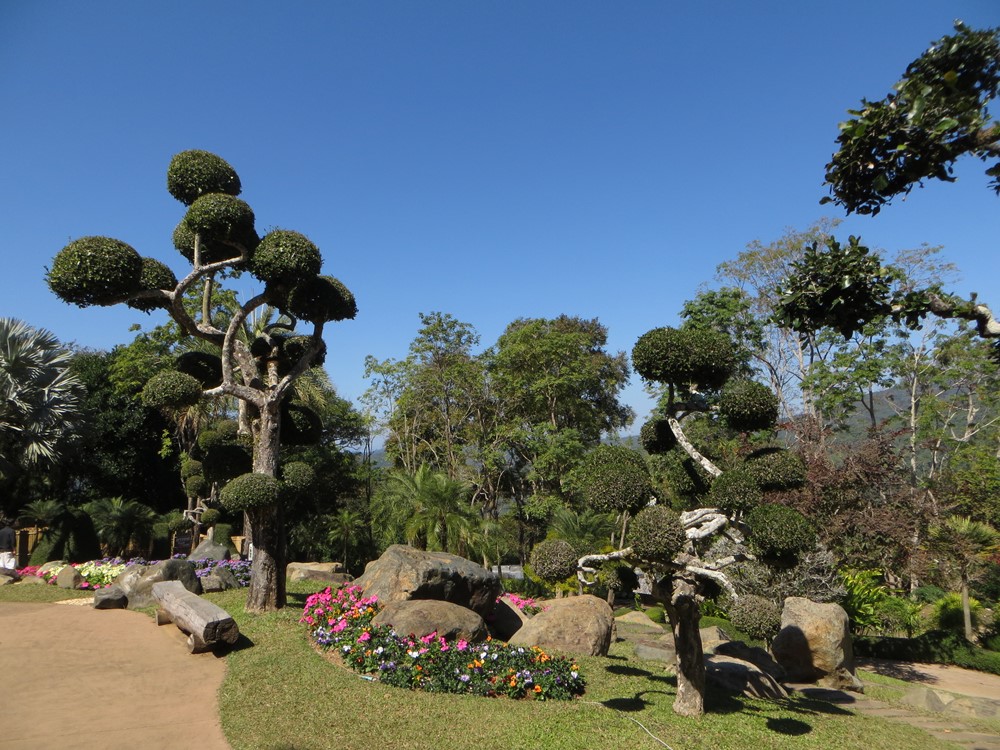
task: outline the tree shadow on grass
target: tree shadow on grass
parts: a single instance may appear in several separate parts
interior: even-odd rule
[[[218,658],[223,658],[229,654],[250,648],[255,645],[253,641],[241,632],[236,642],[230,645],[222,645],[211,652]]]
[[[628,713],[642,711],[652,703],[643,698],[644,695],[656,694],[668,696],[673,694],[662,691],[640,691],[630,698],[616,698],[600,701],[601,705],[614,710]]]
[[[605,671],[612,674],[631,677],[641,677],[650,680],[660,682],[664,682],[676,687],[676,677],[671,675],[661,674],[657,675],[647,670],[636,667],[625,665],[610,665],[605,667]]]

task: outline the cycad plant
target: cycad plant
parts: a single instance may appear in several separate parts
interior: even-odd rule
[[[96,532],[106,554],[110,556],[124,556],[130,552],[143,553],[151,540],[156,516],[155,512],[152,508],[136,501],[118,497],[97,499],[87,505],[86,509],[93,521]]]
[[[940,523],[930,526],[929,533],[932,549],[942,567],[956,576],[959,582],[962,604],[965,638],[970,641],[975,641],[973,629],[969,593],[969,584],[980,571],[981,567],[1000,546],[1000,533],[990,525],[961,516],[950,516]]]

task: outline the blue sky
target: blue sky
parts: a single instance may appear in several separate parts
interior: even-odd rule
[[[345,281],[359,300],[358,318],[327,327],[327,369],[341,394],[354,400],[364,390],[364,356],[402,357],[419,324],[418,313],[441,310],[475,326],[489,346],[516,317],[597,316],[609,329],[609,349],[627,351],[651,327],[676,324],[680,306],[752,240],[769,241],[843,211],[820,203],[824,166],[834,149],[837,125],[862,97],[881,98],[913,59],[961,18],[973,27],[1000,26],[996,0],[789,2],[424,2],[75,2],[0,3],[0,88],[3,98],[0,222],[4,236],[0,315],[19,317],[83,347],[106,348],[131,340],[130,324],[154,325],[162,319],[120,307],[76,309],[61,302],[44,285],[44,267],[69,240],[94,233],[114,236],[182,271],[184,262],[169,240],[185,209],[165,192],[165,170],[172,154],[192,147],[215,151],[238,170],[261,232],[278,226],[304,232],[324,251],[324,271]],[[996,242],[1000,229],[997,197],[987,188],[981,162],[959,164],[957,184],[931,184],[873,217],[851,217],[838,230],[888,250],[938,244],[963,273],[956,290],[1000,304]],[[636,377],[624,394],[643,419],[650,406]]]

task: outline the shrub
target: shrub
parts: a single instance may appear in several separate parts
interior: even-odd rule
[[[722,390],[719,401],[719,413],[727,422],[731,428],[739,432],[752,432],[772,427],[777,419],[779,403],[776,395],[766,386],[755,381],[745,380],[728,382]]]
[[[839,572],[839,577],[846,590],[842,605],[849,617],[852,631],[858,633],[875,629],[881,626],[881,619],[878,613],[878,608],[890,595],[888,587],[881,583],[882,571],[871,569],[869,570],[847,570]]]
[[[636,515],[628,529],[630,545],[640,558],[656,562],[669,562],[682,550],[686,540],[686,534],[681,524],[679,515],[670,508],[660,505],[646,507]]]
[[[344,284],[334,277],[326,276],[317,276],[296,284],[287,296],[287,311],[297,317],[315,323],[354,319],[357,313],[357,304],[354,296]]]
[[[158,290],[173,290],[178,283],[176,277],[169,267],[157,260],[150,258],[141,258],[142,268],[137,291]],[[154,299],[133,299],[126,302],[129,307],[148,312],[154,309],[165,307],[169,304],[166,300],[153,298]]]
[[[814,547],[816,542],[816,535],[811,523],[799,512],[791,508],[775,504],[764,504],[753,509],[747,516],[747,522],[751,529],[750,545],[763,557],[776,558],[784,558],[793,557]]]
[[[709,494],[709,503],[726,511],[745,513],[758,506],[763,500],[763,492],[755,479],[746,470],[735,469],[724,472],[713,480]]]
[[[854,650],[856,655],[866,657],[954,665],[1000,675],[1000,654],[973,646],[967,642],[960,633],[936,630],[932,630],[914,638],[897,638],[859,637],[854,639]]]
[[[716,389],[722,386],[731,375],[735,364],[735,356],[731,341],[725,333],[711,330],[677,329],[664,327],[651,330],[640,337],[633,349],[632,356],[634,368],[643,378],[657,382],[682,385],[695,384],[704,389]]]
[[[549,539],[541,542],[535,546],[530,555],[530,565],[537,576],[548,583],[555,583],[571,576],[576,572],[579,556],[567,541],[556,539]]]
[[[280,497],[280,482],[272,476],[259,473],[247,473],[235,478],[223,487],[220,493],[220,499],[224,507],[231,512],[242,512],[252,508],[257,508],[276,505]]]
[[[190,205],[200,196],[212,193],[222,193],[235,196],[241,193],[241,183],[236,171],[224,160],[216,155],[202,150],[188,150],[177,154],[171,160],[167,173],[167,188],[172,196],[185,205]]]
[[[921,615],[922,605],[918,602],[900,596],[888,596],[876,604],[874,613],[879,625],[879,629],[886,634],[893,634],[904,631],[908,637],[912,637],[917,631],[921,629],[922,621]]]
[[[729,619],[735,627],[755,639],[770,642],[778,632],[780,628],[782,613],[782,606],[764,597],[756,595],[746,595],[739,597],[729,608]]]
[[[132,247],[125,243],[109,237],[90,236],[78,239],[68,244],[56,255],[46,277],[50,289],[62,300],[80,307],[115,304],[122,298],[139,290],[143,264],[142,259]]]
[[[933,603],[945,596],[946,592],[940,587],[932,585],[925,585],[919,587],[913,591],[913,597],[916,601],[929,604]]]
[[[208,508],[201,514],[200,521],[201,524],[207,527],[215,526],[218,521],[220,520],[222,515],[219,509],[215,508]]]
[[[185,223],[190,230],[201,235],[204,240],[211,243],[220,244],[227,242],[241,243],[252,247],[256,242],[253,211],[247,203],[236,197],[217,193],[200,196],[191,205],[184,219]],[[240,251],[235,248],[229,248],[226,258],[239,257]]]
[[[640,430],[640,443],[647,452],[654,455],[666,453],[677,445],[677,438],[666,419],[652,419],[643,424]]]
[[[173,370],[164,370],[152,376],[143,388],[141,396],[144,405],[151,408],[181,408],[197,404],[202,395],[202,386],[197,380],[189,375]]]
[[[626,446],[600,445],[586,456],[578,472],[578,477],[586,503],[590,507],[603,512],[636,512],[647,504],[652,496],[652,486],[648,469],[641,455]]]
[[[794,489],[803,485],[806,478],[806,471],[804,462],[800,456],[783,448],[777,447],[768,447],[756,451],[750,454],[744,463],[743,468],[757,483],[760,488],[765,491],[772,490],[776,491]]]
[[[628,596],[639,586],[638,576],[631,565],[617,560],[611,560],[602,565],[598,574],[598,579],[605,587],[619,595]]]
[[[221,357],[215,354],[199,351],[190,351],[182,354],[176,359],[176,369],[181,372],[193,377],[205,388],[214,388],[222,383],[222,366]]]
[[[317,246],[301,233],[287,230],[274,230],[263,237],[256,249],[250,264],[250,272],[265,283],[280,283],[292,285],[302,280],[314,277],[319,273],[322,263],[321,253]]]
[[[934,603],[931,618],[936,628],[945,631],[964,632],[964,619],[961,595],[953,592],[946,594]],[[969,601],[972,624],[974,629],[978,624],[983,607],[977,599],[970,597]]]

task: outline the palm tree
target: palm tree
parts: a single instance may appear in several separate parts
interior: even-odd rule
[[[80,414],[84,390],[82,384],[69,370],[71,354],[63,348],[53,334],[43,329],[36,329],[14,318],[0,318],[0,471],[7,478],[24,470],[59,461],[64,438],[74,434]]]
[[[355,539],[359,531],[363,528],[364,520],[359,512],[343,508],[330,518],[329,542],[342,544],[342,561],[346,568],[348,564],[348,552],[351,541]]]
[[[155,510],[134,500],[127,500],[121,497],[97,499],[87,505],[86,509],[93,521],[98,537],[109,556],[123,556],[130,551],[144,551],[152,536],[153,526],[156,520]]]
[[[933,550],[939,555],[946,568],[950,568],[958,577],[960,582],[965,636],[970,643],[975,640],[972,625],[969,597],[969,585],[977,573],[980,567],[1000,546],[1000,533],[989,524],[973,520],[967,517],[950,516],[941,523],[930,526],[929,535]]]
[[[383,539],[400,533],[407,542],[421,549],[467,554],[474,542],[479,517],[466,503],[468,488],[462,483],[434,470],[424,463],[413,476],[401,471],[392,472],[386,485],[373,504],[373,525]]]
[[[616,521],[614,514],[597,512],[587,509],[577,512],[565,507],[559,506],[552,514],[548,529],[547,537],[564,540],[582,554],[591,550],[600,550],[607,547],[615,530]]]

